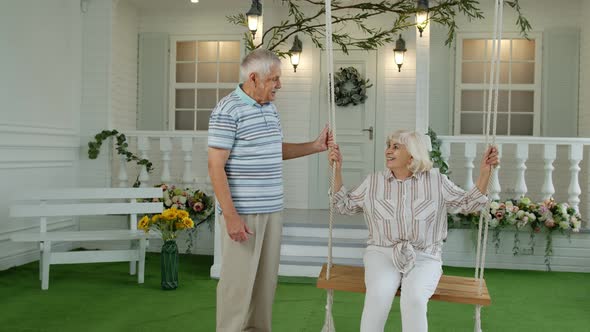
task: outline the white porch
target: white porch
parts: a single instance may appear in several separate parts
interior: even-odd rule
[[[502,157],[502,164],[492,182],[492,195],[497,199],[517,198],[526,196],[537,202],[552,196],[558,202],[566,202],[578,208],[584,220],[583,231],[572,235],[571,240],[555,231],[554,250],[551,266],[552,270],[590,272],[590,235],[588,219],[590,205],[587,199],[589,171],[587,164],[589,139],[585,138],[497,137]],[[173,183],[211,191],[207,176],[206,159],[200,157],[206,154],[206,136],[189,134],[142,132],[127,132],[130,150],[154,162],[156,172],[149,174],[113,153],[112,186],[128,186],[133,183],[138,175],[143,187],[161,183]],[[326,209],[300,209],[292,202],[293,193],[287,190],[280,274],[292,276],[316,276],[327,255],[328,213]],[[523,249],[520,255],[513,256],[514,231],[502,231],[499,248],[495,248],[489,235],[487,267],[544,270],[545,233],[539,233],[532,240],[527,232],[521,232],[519,236]],[[440,136],[442,156],[450,166],[451,179],[461,187],[468,188],[473,186],[479,163],[479,157],[484,149],[483,138],[478,136]],[[368,235],[361,215],[350,217],[337,215],[334,233],[334,257],[337,262],[355,265],[362,265],[362,253]],[[471,229],[451,229],[446,243],[443,257],[445,264],[452,266],[474,266],[474,235]],[[220,260],[220,250],[216,236],[220,230],[216,223],[213,234],[206,226],[202,226],[195,252],[202,254],[215,254],[215,263],[211,270],[212,276],[218,276]],[[319,163],[318,158],[309,158],[304,164],[295,166],[285,162],[285,172],[315,170],[313,163]],[[302,178],[285,176],[284,182],[285,188],[295,188]],[[316,177],[329,176],[327,170],[320,170]],[[157,240],[150,246],[151,250],[159,251]]]
[[[33,224],[18,222],[7,217],[13,191],[37,188],[129,186],[140,171],[129,163],[123,163],[110,146],[105,145],[98,160],[87,159],[87,142],[102,129],[116,129],[128,135],[131,151],[154,162],[156,172],[139,174],[143,184],[177,183],[207,190],[206,132],[138,131],[139,101],[146,94],[153,98],[151,105],[165,117],[162,126],[174,108],[166,97],[171,95],[168,50],[172,36],[220,37],[241,40],[244,29],[225,22],[225,16],[247,10],[235,7],[235,1],[218,1],[193,5],[184,0],[42,0],[31,2],[13,1],[0,3],[0,42],[3,51],[0,55],[0,94],[2,118],[0,122],[0,177],[6,188],[0,195],[0,270],[36,260],[36,248],[15,245],[8,240],[9,234],[33,230]],[[586,0],[551,1],[522,0],[522,6],[543,42],[541,96],[539,136],[501,138],[502,163],[496,188],[496,194],[503,199],[525,194],[535,201],[552,194],[557,201],[578,205],[585,222],[586,232],[572,236],[572,243],[560,238],[555,241],[554,269],[588,272],[589,258],[588,220],[590,215],[588,150],[590,127],[590,24],[590,6]],[[434,28],[420,40],[412,32],[404,35],[408,48],[403,69],[399,73],[393,61],[392,45],[386,45],[373,53],[375,68],[375,158],[376,170],[383,164],[381,144],[388,132],[403,128],[413,128],[426,117],[444,143],[443,151],[450,164],[451,178],[459,185],[470,187],[482,147],[481,138],[470,136],[443,136],[453,133],[455,50],[444,45],[445,31]],[[320,128],[319,83],[321,52],[304,39],[304,51],[296,74],[286,59],[283,66],[283,87],[277,100],[287,141],[299,142],[312,139]],[[326,189],[314,187],[323,176],[318,155],[285,163],[286,235],[284,263],[298,260],[287,253],[309,250],[294,245],[298,242],[322,242],[323,238],[293,239],[294,234],[326,234],[320,226],[292,227],[298,221],[323,223],[323,212],[316,212],[312,196],[323,196]],[[510,249],[512,236],[508,235],[498,259],[488,258],[488,266],[543,269],[542,250],[535,250],[535,255],[513,257]],[[470,234],[463,231],[451,231],[458,240],[448,239],[445,260],[447,264],[469,266],[472,259]],[[137,39],[148,35],[158,35],[160,44],[152,54],[158,64],[153,66],[147,80],[156,84],[146,93]],[[352,250],[344,246],[342,259],[358,259],[363,235],[362,227],[339,230],[344,219],[338,218],[337,234],[354,239]],[[484,2],[487,20],[470,24],[465,18],[460,21],[461,32],[482,34],[491,32],[489,5]],[[204,227],[197,241],[196,254],[214,254],[214,235]],[[420,72],[425,53],[416,51],[426,40],[430,41],[430,73]],[[267,1],[268,25],[285,14],[274,1]],[[59,220],[52,225],[57,228],[75,228],[81,226],[71,220]],[[302,257],[324,257],[325,249],[313,244],[316,250]],[[505,30],[514,32],[513,17],[505,17]],[[430,114],[424,114],[424,106],[418,96],[428,97]],[[429,88],[420,90],[424,85],[424,77],[430,77]],[[151,250],[158,250],[157,241],[151,241]],[[558,120],[566,120],[567,126],[557,126]],[[564,51],[563,45],[573,47],[573,52]],[[542,249],[542,235],[535,240]]]

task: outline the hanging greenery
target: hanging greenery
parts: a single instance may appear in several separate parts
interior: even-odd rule
[[[442,154],[440,150],[441,146],[441,142],[438,138],[436,133],[429,126],[427,134],[430,138],[431,142],[431,146],[432,148],[430,152],[430,157],[433,163],[434,167],[439,169],[440,173],[448,176],[450,173],[448,165],[442,158]]]
[[[372,84],[368,84],[369,79],[363,79],[357,69],[351,66],[352,67],[340,68],[339,70],[334,76],[334,92],[336,105],[341,106],[346,106],[350,104],[356,105],[364,103],[367,98],[366,91],[368,88],[372,87]]]
[[[140,158],[127,150],[128,146],[127,142],[126,137],[123,133],[120,133],[116,130],[104,130],[94,136],[95,140],[88,143],[88,155],[89,159],[96,159],[100,153],[100,149],[104,141],[110,137],[115,136],[116,138],[116,149],[118,154],[125,156],[127,162],[135,161],[138,166],[145,166],[148,173],[150,173],[153,169],[153,165],[149,160]],[[134,183],[133,187],[139,187],[140,183],[138,175]]]
[[[417,12],[415,0],[403,0],[393,1],[383,0],[378,2],[367,0],[365,1],[332,1],[332,20],[333,32],[332,37],[334,45],[339,47],[344,53],[348,53],[349,48],[372,50],[390,43],[394,43],[397,36],[400,32],[416,25],[414,18]],[[307,35],[316,46],[323,49],[323,42],[325,34],[325,2],[321,0],[282,0],[281,4],[287,7],[289,15],[287,19],[281,20],[279,24],[269,27],[263,32],[261,42],[255,43],[250,32],[246,31],[244,35],[247,49],[251,50],[262,47],[272,51],[284,58],[290,52],[282,50],[280,46],[284,44],[296,34]],[[429,22],[437,23],[447,28],[447,38],[445,44],[450,44],[454,39],[458,26],[456,22],[457,15],[461,15],[471,20],[484,19],[483,13],[479,7],[481,0],[440,0],[429,8]],[[522,13],[519,0],[504,1],[505,5],[513,9],[517,15],[516,25],[525,37],[532,27]],[[226,17],[230,23],[243,26],[247,29],[247,19],[244,13]],[[374,27],[370,25],[369,19],[384,17],[381,21],[391,22],[391,24]],[[357,26],[359,34],[350,33],[349,26]]]

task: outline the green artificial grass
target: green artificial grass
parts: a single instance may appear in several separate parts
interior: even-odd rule
[[[89,332],[100,331],[215,331],[215,294],[217,281],[209,278],[209,269],[212,264],[212,256],[180,255],[179,289],[162,291],[159,284],[160,277],[159,254],[147,254],[145,284],[137,285],[135,276],[128,276],[126,263],[55,265],[51,267],[49,290],[41,291],[36,262],[0,272],[0,331],[18,332],[23,331]],[[500,270],[486,269],[486,279],[492,298],[492,306],[482,309],[483,331],[558,331],[575,332],[590,331],[590,274],[575,273]],[[315,279],[281,277],[274,306],[273,331],[283,332],[320,331],[325,317],[325,291],[315,288]],[[473,331],[474,306],[468,305],[431,301],[429,305],[429,331]],[[364,294],[335,292],[333,313],[337,332],[358,331]],[[401,331],[398,297],[396,299],[385,331]],[[445,267],[445,274],[472,276],[473,269]]]

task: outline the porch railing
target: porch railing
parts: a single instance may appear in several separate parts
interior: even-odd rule
[[[581,202],[581,194],[587,192],[587,171],[583,172],[580,166],[584,159],[584,151],[586,146],[590,146],[590,138],[517,137],[505,137],[495,139],[501,158],[501,164],[491,181],[490,190],[492,198],[496,199],[519,198],[525,196],[529,196],[540,201],[554,196],[558,200],[565,200],[585,216],[590,216],[588,198]],[[474,170],[480,166],[474,162],[480,158],[484,148],[484,138],[480,136],[439,136],[441,142],[441,153],[443,160],[449,164],[451,172],[458,173],[459,177],[454,179],[458,184],[467,189],[474,187]],[[463,169],[460,173],[455,171]]]
[[[490,191],[493,198],[497,199],[518,198],[526,195],[535,201],[553,197],[558,201],[565,201],[580,211],[585,221],[590,214],[590,207],[586,194],[588,190],[588,169],[583,170],[585,147],[590,146],[590,138],[510,137],[498,137],[496,141],[498,146],[502,162],[497,174],[492,180]],[[196,186],[211,190],[207,172],[207,133],[176,132],[131,131],[125,133],[129,142],[129,150],[153,162],[156,171],[149,175],[144,165],[139,172],[121,156],[116,156],[118,161],[113,165],[113,185],[125,187],[133,183],[136,176],[141,182],[141,186],[148,186],[159,183],[175,183],[187,186]],[[442,158],[449,164],[452,180],[466,190],[474,186],[474,178],[479,167],[479,159],[484,150],[484,138],[480,136],[438,136],[442,142],[441,149]],[[285,177],[285,186],[296,180]],[[289,207],[288,198],[285,205]]]

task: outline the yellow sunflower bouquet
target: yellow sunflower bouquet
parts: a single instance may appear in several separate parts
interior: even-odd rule
[[[146,215],[138,222],[138,228],[147,232],[154,230],[160,233],[164,241],[175,240],[178,232],[186,229],[190,229],[194,227],[194,223],[187,211],[174,208],[165,209],[161,214],[157,214],[150,217]]]

